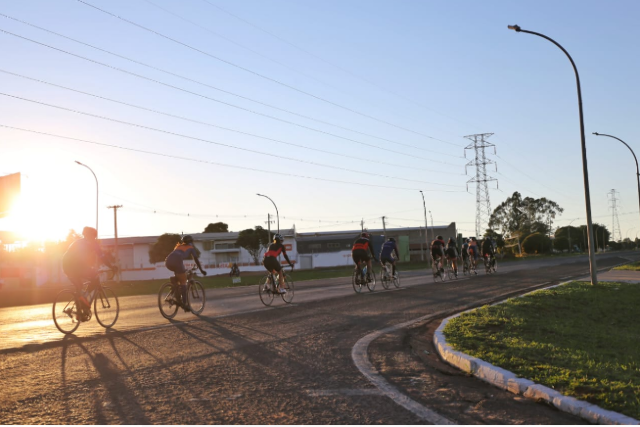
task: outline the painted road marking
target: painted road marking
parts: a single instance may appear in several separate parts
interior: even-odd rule
[[[378,389],[329,389],[325,390],[306,390],[307,394],[312,397],[335,396],[359,396],[380,395],[384,395],[384,393]]]

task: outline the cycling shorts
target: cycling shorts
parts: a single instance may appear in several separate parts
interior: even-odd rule
[[[264,258],[264,262],[263,263],[265,268],[269,271],[279,271],[283,268],[282,267],[276,257],[274,257],[268,256]]]
[[[356,264],[361,261],[367,262],[371,259],[370,254],[366,251],[361,249],[357,249],[352,251],[352,256],[353,260]]]
[[[389,257],[381,257],[380,261],[382,264],[387,263],[393,265],[395,261],[393,258]]]
[[[433,259],[436,259],[442,257],[444,252],[441,248],[437,247],[439,248],[432,248],[431,253]]]
[[[448,258],[456,258],[458,257],[457,250],[454,248],[448,248],[445,253]]]
[[[182,256],[178,253],[177,256],[168,256],[165,261],[165,265],[167,269],[168,269],[176,274],[181,274],[187,272],[183,262]]]

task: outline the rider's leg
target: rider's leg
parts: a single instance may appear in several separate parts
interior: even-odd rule
[[[370,257],[366,262],[367,266],[367,279],[371,279],[372,263],[372,261]]]
[[[395,260],[391,263],[392,265],[392,275],[395,276],[396,276],[396,262]]]

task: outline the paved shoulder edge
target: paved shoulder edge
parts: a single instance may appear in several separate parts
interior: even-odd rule
[[[616,412],[607,410],[595,405],[564,395],[553,389],[537,384],[530,380],[517,377],[514,373],[498,367],[479,359],[455,350],[447,343],[443,333],[444,328],[450,320],[470,310],[445,318],[434,334],[433,342],[437,352],[443,360],[456,367],[475,376],[480,379],[504,390],[535,400],[543,400],[554,406],[560,410],[580,417],[594,424],[611,424],[640,425],[640,421]],[[545,289],[561,286],[563,283]]]

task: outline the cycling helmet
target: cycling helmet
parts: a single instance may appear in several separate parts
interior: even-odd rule
[[[443,237],[440,235],[439,234],[436,238],[436,239],[441,240],[443,240]]]
[[[361,235],[361,237],[366,238],[368,239],[370,236],[371,235],[367,232],[362,232]]]
[[[275,234],[274,237],[274,241],[278,241],[282,242],[283,240],[283,236],[280,234]]]
[[[396,241],[395,238],[391,237],[387,240],[391,242],[395,242]]]
[[[183,244],[192,244],[193,242],[193,237],[189,235],[184,235],[181,240]]]
[[[86,226],[88,227],[86,227],[83,228],[82,234],[85,238],[96,239],[97,237],[97,231],[95,228]]]
[[[468,243],[469,241],[468,237],[467,239],[466,237],[464,240],[464,243]]]

